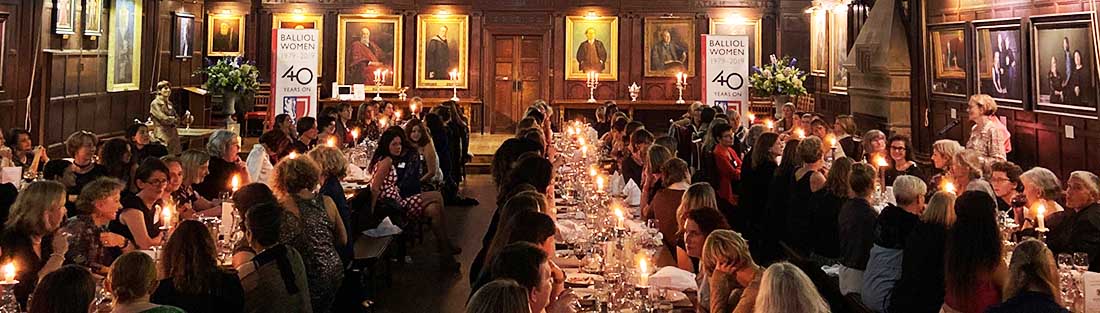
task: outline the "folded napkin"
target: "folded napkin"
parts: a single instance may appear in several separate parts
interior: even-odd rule
[[[623,193],[626,197],[627,204],[631,206],[640,206],[641,189],[631,178],[623,189]]]
[[[5,183],[10,183],[14,185],[16,189],[21,189],[22,177],[22,167],[3,167],[0,171],[0,184]]]
[[[352,164],[348,164],[347,169],[347,179],[352,180],[366,180],[367,176],[365,171],[357,166]]]
[[[686,271],[674,266],[667,266],[662,268],[652,275],[650,276],[649,283],[651,287],[681,291],[690,290],[698,290],[696,279],[696,275],[690,272]]]
[[[1092,272],[1085,272],[1081,277],[1081,282],[1084,287],[1084,308],[1083,312],[1100,312],[1100,273]]]
[[[612,195],[616,195],[620,194],[625,184],[623,176],[618,172],[616,172],[611,175],[610,180],[610,184],[609,189]]]
[[[399,234],[402,232],[402,229],[393,224],[389,217],[385,217],[375,228],[363,231],[363,234],[374,238],[389,236]]]

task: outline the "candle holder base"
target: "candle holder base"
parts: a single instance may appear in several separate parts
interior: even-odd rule
[[[598,101],[594,98],[592,98],[590,97],[587,101],[587,103],[595,103]]]
[[[685,100],[681,98],[676,101],[676,104],[685,104],[686,102]]]
[[[381,101],[384,99],[379,95],[381,94],[376,94],[376,96],[371,99],[374,101]]]
[[[456,102],[460,101],[460,98],[456,95],[454,96],[449,100]]]

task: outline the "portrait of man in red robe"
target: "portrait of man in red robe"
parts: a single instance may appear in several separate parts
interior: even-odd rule
[[[367,27],[362,27],[360,31],[359,39],[351,44],[347,52],[349,61],[347,67],[347,78],[344,83],[350,84],[361,83],[369,85],[374,84],[374,71],[379,69],[386,70],[388,69],[382,61],[384,56],[384,51],[375,43],[370,40],[371,30]],[[390,77],[386,82],[393,81]]]

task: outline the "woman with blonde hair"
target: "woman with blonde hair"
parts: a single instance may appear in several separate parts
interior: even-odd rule
[[[944,183],[950,180],[949,173],[954,162],[954,156],[961,152],[964,148],[956,141],[948,139],[942,139],[934,142],[932,146],[932,151],[931,158],[933,166],[933,174],[928,183],[935,188],[929,188],[930,192],[941,189]]]
[[[326,146],[318,146],[308,152],[307,156],[319,166],[321,171],[320,179],[321,183],[319,194],[327,197],[332,200],[335,205],[340,218],[345,228],[350,226],[351,211],[341,183],[342,179],[347,175],[348,161],[343,152],[338,148]],[[349,250],[344,253],[352,252]],[[351,256],[346,253],[345,256]]]
[[[984,172],[982,163],[979,155],[976,151],[970,150],[963,150],[956,154],[953,159],[953,163],[949,172],[952,182],[959,192],[964,191],[976,190],[984,192],[989,195],[992,199],[996,199],[996,195],[991,184],[983,179]]]
[[[66,216],[65,202],[66,192],[64,185],[54,181],[39,181],[30,184],[18,195],[9,213],[0,237],[1,258],[4,263],[15,261],[20,270],[15,279],[20,282],[15,285],[13,290],[17,300],[24,307],[38,280],[62,266],[69,246],[67,236],[57,231]]]
[[[185,311],[177,307],[155,304],[150,301],[151,294],[158,287],[157,276],[157,268],[154,259],[142,251],[132,251],[124,254],[114,261],[111,266],[110,271],[104,283],[105,287],[113,297],[114,308],[111,313],[185,313]]]
[[[715,192],[709,183],[702,182],[690,185],[684,193],[681,200],[680,205],[677,209],[676,217],[678,225],[683,225],[688,212],[698,208],[717,208],[717,202]]]
[[[955,220],[954,206],[956,197],[955,193],[944,191],[934,191],[923,212],[920,217],[920,222],[911,231],[904,244],[900,276],[887,300],[887,312],[937,312],[944,302],[944,248],[947,232]]]
[[[204,181],[209,171],[210,155],[200,150],[193,149],[182,152],[179,158],[183,171],[181,186],[171,196],[178,201],[191,203],[193,211],[200,215],[217,215],[221,213],[220,208],[221,199],[207,199],[194,190],[194,186]]]
[[[838,115],[835,120],[833,127],[833,132],[837,139],[838,144],[842,147],[843,152],[845,156],[858,157],[862,155],[862,149],[861,140],[855,135],[858,135],[858,129],[853,116],[844,114],[846,115]]]
[[[321,172],[317,164],[309,158],[285,158],[276,165],[273,180],[273,188],[285,210],[280,233],[281,241],[298,250],[301,254],[306,267],[310,269],[307,273],[309,290],[313,312],[328,312],[335,299],[337,289],[343,277],[343,264],[337,253],[337,248],[347,244],[347,234],[343,223],[331,198],[312,192],[317,187]]]
[[[527,289],[510,279],[497,279],[483,286],[474,293],[466,308],[466,313],[531,313]]]
[[[830,308],[823,298],[817,292],[815,286],[806,274],[797,267],[787,262],[778,262],[768,267],[763,273],[758,294],[756,298],[756,305],[754,313],[781,313],[790,312],[813,313],[830,313]]]
[[[1032,239],[1028,239],[1017,245],[1014,249],[1009,267],[1009,279],[1004,292],[1004,302],[993,306],[986,310],[987,313],[1035,312],[1070,312],[1061,305],[1059,280],[1055,263],[1052,253],[1042,242]]]
[[[969,120],[975,123],[971,129],[970,136],[966,144],[966,149],[978,152],[981,158],[988,161],[1005,160],[1007,152],[1011,149],[1009,132],[994,114],[997,110],[997,104],[991,96],[984,94],[978,94],[970,97],[968,102],[967,111]]]
[[[664,181],[662,178],[662,169],[665,163],[674,157],[671,151],[664,147],[659,145],[650,145],[647,151],[646,156],[647,160],[643,163],[642,190],[641,202],[643,211],[647,210],[649,203],[653,198],[657,192],[673,182]]]
[[[731,230],[715,230],[707,238],[703,247],[702,262],[702,284],[699,291],[700,297],[700,311],[705,312],[725,312],[744,313],[753,312],[762,277],[763,269],[754,262],[750,253],[748,244],[740,234]]]

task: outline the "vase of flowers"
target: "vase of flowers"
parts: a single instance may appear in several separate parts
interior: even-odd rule
[[[790,96],[798,96],[808,94],[803,84],[807,76],[805,72],[795,66],[798,59],[787,57],[778,58],[774,55],[770,55],[770,63],[759,67],[754,67],[750,79],[750,83],[753,93],[758,96],[771,97],[775,103],[776,111],[779,112],[782,105],[786,103]]]
[[[250,96],[259,88],[258,75],[258,69],[251,61],[247,61],[240,57],[233,58],[223,58],[216,61],[206,60],[207,66],[195,72],[195,75],[207,75],[203,88],[215,93],[222,95],[225,115],[233,115],[236,111],[237,102],[244,96]]]

